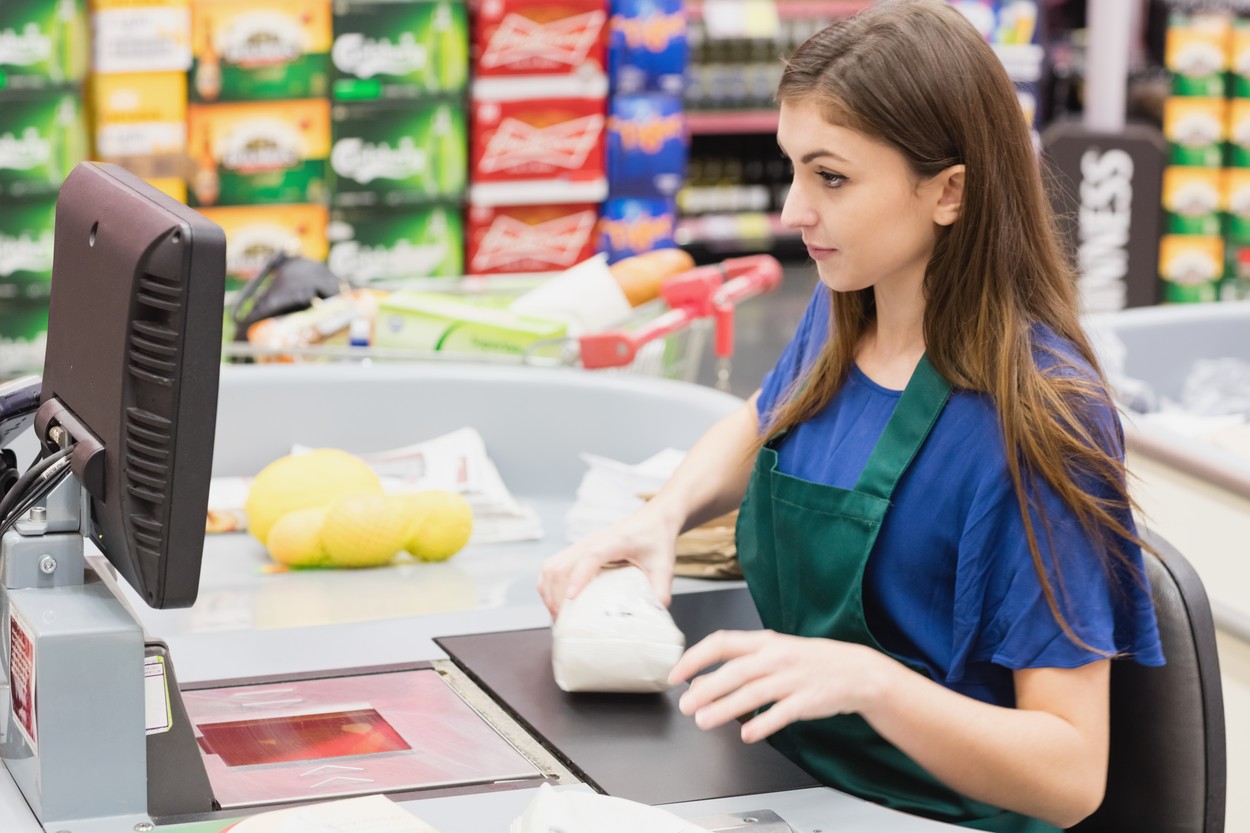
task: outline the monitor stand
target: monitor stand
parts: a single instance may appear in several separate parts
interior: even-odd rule
[[[83,521],[89,511],[85,492],[72,476],[54,488],[41,505],[0,539],[0,670],[7,688],[0,688],[5,700],[0,756],[41,824],[51,826],[88,818],[115,817],[142,826],[161,813],[205,812],[212,809],[211,792],[186,721],[167,649],[157,642],[146,646],[143,629],[106,580],[89,567],[84,556]],[[149,771],[154,775],[149,799]]]

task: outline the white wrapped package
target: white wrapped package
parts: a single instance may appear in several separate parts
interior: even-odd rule
[[[553,673],[557,685],[566,692],[660,692],[668,689],[667,676],[682,654],[686,643],[684,637],[640,570],[633,566],[602,571],[575,598],[565,602],[553,626]]]
[[[557,791],[548,784],[543,784],[519,818],[513,821],[509,833],[640,833],[708,833],[703,829],[665,810],[620,798],[568,790]]]

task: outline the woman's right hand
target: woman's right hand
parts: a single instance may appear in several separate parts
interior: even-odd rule
[[[564,601],[573,598],[607,565],[617,563],[631,563],[643,571],[660,600],[667,606],[670,600],[675,558],[675,542],[681,526],[669,520],[652,504],[647,504],[639,510],[610,526],[590,534],[543,562],[538,581],[538,590],[554,621]]]

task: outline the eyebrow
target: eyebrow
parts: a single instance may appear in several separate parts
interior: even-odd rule
[[[831,151],[823,150],[817,150],[805,154],[800,160],[803,164],[807,164],[819,158],[826,157],[833,159],[839,162],[846,163],[846,159]]]
[[[819,158],[826,157],[845,164],[849,164],[848,160],[829,150],[818,149],[803,155],[800,159],[800,164],[807,164]],[[784,148],[779,144],[778,145],[783,155],[790,157]]]

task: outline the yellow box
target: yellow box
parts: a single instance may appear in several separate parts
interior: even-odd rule
[[[304,100],[226,104],[190,104],[188,111],[188,145],[194,168],[190,193],[196,205],[238,205],[321,202],[327,197],[326,164],[330,148],[330,106],[328,100],[308,99]]]
[[[1232,167],[1250,167],[1250,98],[1237,98],[1228,100],[1228,113],[1226,133],[1229,146],[1228,165]]]
[[[185,153],[187,146],[187,91],[185,74],[180,72],[95,75],[90,82],[90,95],[95,127],[94,138],[97,155],[110,158],[132,156]]]
[[[111,73],[185,71],[191,67],[191,19],[190,0],[93,0],[91,6],[93,69],[96,73]]]
[[[1222,169],[1179,166],[1173,165],[1165,168],[1162,186],[1162,204],[1166,214],[1168,232],[1181,234],[1220,235],[1220,218],[1223,184]]]
[[[227,276],[235,282],[254,279],[273,256],[281,252],[294,252],[315,260],[324,260],[328,250],[326,231],[329,213],[323,205],[300,205],[240,206],[199,209],[201,214],[223,228],[227,241]]]
[[[329,55],[333,38],[330,0],[194,0],[192,7],[192,99],[203,102],[261,100],[323,96],[327,94],[329,81]]]
[[[1172,164],[1218,167],[1223,163],[1223,144],[1229,127],[1228,102],[1222,98],[1189,98],[1172,96],[1165,101],[1163,120],[1164,134],[1171,147],[1171,160]]]
[[[1205,236],[1165,235],[1161,238],[1159,272],[1164,284],[1164,300],[1171,302],[1200,302],[1216,300],[1216,291],[1218,283],[1224,274],[1224,241],[1222,237]]]
[[[1182,26],[1174,19],[1168,26],[1165,41],[1165,65],[1171,72],[1195,78],[1210,76],[1226,71],[1229,66],[1230,40],[1232,31],[1231,20],[1226,13],[1193,14]]]
[[[187,189],[185,181],[178,178],[150,178],[145,180],[149,184],[166,194],[179,201],[185,203],[187,199]]]

